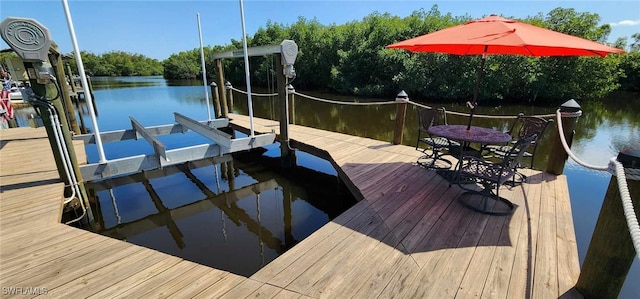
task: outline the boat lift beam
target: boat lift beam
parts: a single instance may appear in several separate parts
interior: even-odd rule
[[[208,158],[217,158],[222,162],[230,160],[232,158],[219,158],[234,152],[265,146],[275,141],[275,133],[262,134],[251,137],[235,138],[231,135],[219,130],[220,127],[227,127],[229,123],[228,118],[209,121],[197,121],[178,113],[174,113],[176,124],[151,127],[144,127],[132,117],[130,118],[133,129],[105,132],[101,134],[103,142],[113,142],[117,141],[143,138],[154,148],[154,154],[140,155],[116,159],[80,166],[80,171],[84,180],[92,180],[103,179],[133,173],[152,170],[186,162]],[[156,136],[177,133],[186,133],[189,129],[213,141],[213,144],[204,144],[169,150]],[[87,144],[93,143],[95,139],[94,134],[78,135],[74,139],[83,141]]]
[[[165,161],[160,160],[160,164],[167,164],[162,162],[168,161],[166,151],[166,146],[152,134],[143,126],[137,121],[133,117],[129,117],[131,122],[132,127],[136,132],[136,141],[139,137],[143,137],[153,148],[155,153],[159,158],[163,158]]]
[[[282,47],[279,43],[278,45],[268,45],[264,46],[252,47],[247,49],[247,54],[249,57],[269,55],[282,53]],[[211,54],[211,58],[215,60],[216,59],[243,58],[244,54],[243,48],[238,50],[232,50],[221,52]]]
[[[137,139],[137,135],[136,130],[132,129],[127,130],[120,130],[105,132],[100,134],[103,143],[117,142],[126,140]],[[150,135],[156,136],[187,132],[189,129],[179,124],[168,124],[170,125],[165,125],[145,127],[145,129]],[[201,124],[204,124],[212,128],[218,128],[227,127],[229,124],[229,118],[221,118],[209,121],[200,121]],[[72,138],[75,140],[82,140],[85,144],[95,144],[95,134],[83,134],[81,135],[77,135]]]
[[[203,144],[199,145],[175,149],[166,151],[166,159],[156,154],[140,155],[110,160],[105,163],[95,163],[79,166],[84,180],[95,180],[108,178],[116,176],[157,169],[166,166],[178,164],[190,161],[208,158],[212,158],[219,163],[229,161],[232,157],[223,156],[220,145],[216,144]]]
[[[212,128],[192,119],[178,113],[174,111],[175,121],[185,127],[196,132],[220,145],[223,154],[256,148],[271,144],[275,141],[275,133],[269,133],[241,138],[232,138],[232,136],[215,128]]]

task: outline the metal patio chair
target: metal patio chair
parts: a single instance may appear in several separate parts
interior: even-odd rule
[[[535,116],[528,116],[521,113],[513,123],[508,133],[515,138],[513,140],[517,140],[528,137],[535,133],[538,136],[533,140],[532,144],[522,156],[530,159],[529,168],[533,170],[535,159],[535,154],[540,141],[549,125],[553,123],[553,119],[546,119]],[[488,145],[485,149],[490,151],[495,156],[503,156],[512,148],[512,143],[507,145]],[[513,184],[521,183],[526,180],[526,176],[520,172],[517,172],[518,180],[516,180],[514,176]],[[520,163],[516,168],[522,168],[524,164]]]
[[[533,133],[529,137],[518,139],[502,157],[502,161],[495,163],[473,156],[463,156],[460,170],[460,174],[472,179],[483,187],[481,190],[471,189],[459,183],[458,186],[467,191],[461,194],[459,198],[462,204],[476,211],[492,215],[510,215],[515,209],[515,205],[505,198],[499,196],[499,191],[500,187],[512,179],[516,172],[521,159],[537,137],[538,133]]]
[[[546,119],[535,116],[528,116],[523,114],[519,114],[517,119],[515,120],[510,129],[509,134],[516,140],[528,137],[535,133],[538,136],[533,140],[532,145],[524,154],[524,157],[530,158],[530,164],[529,168],[534,168],[534,163],[535,155],[538,145],[548,126],[553,123],[553,119]],[[502,156],[511,149],[512,145],[492,146],[490,145],[485,148],[498,156]]]
[[[446,138],[431,135],[428,131],[431,126],[442,125],[447,125],[446,115],[446,111],[444,107],[441,108],[426,108],[418,110],[418,119],[419,123],[418,136],[416,146],[416,150],[422,151],[424,155],[418,158],[417,164],[427,168],[438,169],[450,169],[453,163],[443,157],[451,146],[459,146],[459,143],[450,140]],[[421,143],[427,146],[424,148],[420,147]]]

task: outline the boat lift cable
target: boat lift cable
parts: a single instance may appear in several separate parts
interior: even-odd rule
[[[250,72],[249,61],[248,56],[247,37],[245,24],[244,7],[243,0],[239,0],[241,17],[242,29],[243,38],[242,39],[243,43],[244,59],[245,77],[247,89],[247,93],[248,109],[250,121],[250,137],[254,137],[253,110],[251,93]]]
[[[599,166],[591,165],[579,159],[571,150],[565,138],[560,109],[559,108],[556,112],[558,132],[562,145],[567,154],[578,164],[582,166],[590,169],[609,172],[616,177],[621,198],[624,215],[626,219],[634,248],[636,252],[636,256],[640,261],[640,226],[634,208],[627,183],[627,179],[640,180],[640,169],[636,169],[626,168],[614,157],[611,158],[607,166]]]
[[[50,107],[50,116],[53,116],[52,128],[54,128],[54,133],[57,145],[61,153],[64,168],[70,183],[72,194],[72,196],[64,201],[65,205],[73,200],[73,198],[77,198],[82,208],[82,214],[78,217],[67,222],[64,224],[69,224],[81,220],[86,216],[87,210],[82,197],[82,193],[79,187],[79,181],[76,176],[68,148],[63,136],[62,126],[57,109],[51,103],[47,102]],[[57,89],[58,94],[57,99],[61,93],[60,87],[55,77],[51,76],[52,81]]]

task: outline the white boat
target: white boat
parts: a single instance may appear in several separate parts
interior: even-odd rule
[[[13,103],[22,103],[23,101],[22,93],[21,93],[20,89],[24,89],[24,87],[13,87],[12,85],[10,92],[10,99],[12,102]]]

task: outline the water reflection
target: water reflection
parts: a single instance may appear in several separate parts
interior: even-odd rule
[[[93,230],[99,233],[161,251],[200,263],[239,274],[249,276],[354,204],[354,200],[342,187],[335,176],[300,167],[287,172],[276,171],[279,160],[265,155],[264,149],[237,154],[233,161],[216,165],[210,160],[196,161],[132,175],[91,183],[89,188],[92,195],[96,219]]]
[[[142,76],[140,77],[90,77],[91,84],[94,90],[110,89],[115,88],[130,88],[152,86],[165,86],[168,81],[161,76]]]

